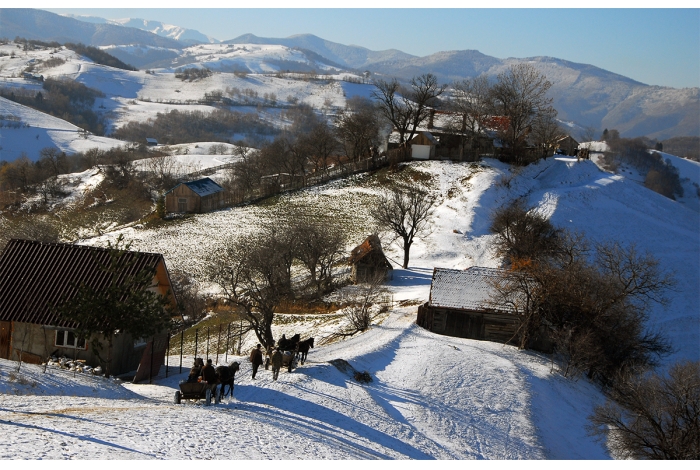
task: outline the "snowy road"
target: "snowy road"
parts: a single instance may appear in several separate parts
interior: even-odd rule
[[[600,398],[594,388],[549,373],[549,365],[541,357],[497,344],[434,335],[414,325],[415,307],[393,311],[383,324],[356,338],[312,350],[307,363],[291,373],[283,372],[275,383],[269,371],[262,371],[256,380],[250,380],[250,366],[245,360],[236,380],[235,398],[207,408],[200,403],[172,404],[172,399],[180,374],[159,381],[157,385],[114,384],[108,381],[51,369],[44,375],[37,366],[23,365],[23,385],[13,375],[12,363],[1,360],[0,432],[9,437],[0,446],[0,458],[92,459],[464,459],[606,458],[605,451],[582,434],[583,421],[594,401]],[[562,399],[560,412],[570,417],[581,416],[580,422],[546,423],[547,428],[539,428],[532,409],[551,399],[552,383],[546,386],[548,397],[534,397],[535,384],[542,380],[554,383],[572,397],[571,404]],[[363,385],[327,361],[342,358],[359,371],[369,371],[374,381]]]

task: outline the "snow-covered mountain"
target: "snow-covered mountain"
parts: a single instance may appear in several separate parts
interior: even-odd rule
[[[322,39],[309,34],[292,36],[285,38],[262,38],[248,34],[230,41],[264,44],[282,44],[292,47],[302,47],[329,58],[338,63],[362,71],[367,70],[387,76],[395,76],[405,80],[424,73],[432,73],[446,83],[483,74],[494,77],[512,65],[523,62],[531,63],[553,83],[550,93],[561,120],[575,121],[579,126],[591,126],[597,129],[618,129],[623,137],[645,136],[660,139],[683,135],[694,136],[700,135],[700,87],[679,89],[647,85],[591,65],[577,63],[550,57],[514,58],[500,59],[472,50],[438,52],[424,57],[417,57],[394,50],[374,51],[357,46],[347,46]]]
[[[196,30],[163,23],[159,21],[148,20],[137,18],[107,19],[99,17],[67,14],[65,16],[73,18],[80,21],[99,24],[109,24],[139,29],[145,31],[164,37],[176,40],[185,45],[190,45],[204,43],[220,43],[218,39],[206,35]]]
[[[182,47],[181,43],[175,40],[157,35],[150,32],[135,28],[129,28],[119,25],[81,21],[42,10],[17,8],[1,8],[0,13],[0,30],[2,37],[11,38],[20,37],[45,41],[55,41],[60,43],[71,42],[95,46],[115,44],[140,44],[161,47]]]

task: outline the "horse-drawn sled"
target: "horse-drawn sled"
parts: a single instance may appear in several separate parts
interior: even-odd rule
[[[180,390],[175,392],[174,401],[175,404],[180,404],[183,399],[188,400],[197,400],[204,399],[206,407],[207,406],[211,405],[212,395],[214,395],[215,404],[220,403],[221,397],[221,392],[217,387],[216,392],[212,392],[210,384],[203,382],[194,382],[192,383],[184,382],[179,384]]]
[[[211,383],[205,382],[199,374],[201,370],[200,368],[203,363],[202,358],[197,358],[187,381],[180,382],[179,387],[181,389],[175,392],[174,401],[175,404],[180,404],[183,399],[188,400],[205,400],[205,405],[210,406],[213,397],[215,404],[219,404],[221,399],[229,395],[233,398],[234,381],[236,372],[240,369],[239,362],[234,362],[227,366],[220,366],[215,369],[216,375],[216,381]],[[228,385],[228,392],[226,388]]]

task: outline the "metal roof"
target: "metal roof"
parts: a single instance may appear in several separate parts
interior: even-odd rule
[[[201,179],[185,183],[180,183],[187,186],[188,188],[201,197],[204,197],[218,192],[223,191],[223,188],[211,179],[207,177]],[[178,184],[177,186],[166,193],[166,194],[171,192],[179,186]]]
[[[511,305],[500,305],[492,300],[492,296],[495,292],[494,282],[508,275],[508,270],[482,267],[472,267],[465,270],[460,270],[441,268],[434,268],[430,294],[429,306],[435,307],[479,311],[493,311],[505,313],[517,313]]]
[[[76,294],[76,284],[84,283],[96,289],[109,285],[111,281],[108,273],[99,266],[111,263],[110,253],[108,249],[61,243],[47,243],[25,240],[13,239],[8,242],[0,257],[0,321],[11,321],[71,328],[77,327],[75,323],[60,320],[52,314],[51,305],[70,299]],[[160,261],[164,262],[162,254],[125,251],[125,269],[119,275],[115,282],[120,283],[126,278],[146,268],[155,269]]]

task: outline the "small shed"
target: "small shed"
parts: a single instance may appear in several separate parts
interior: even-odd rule
[[[158,143],[157,139],[153,138],[146,138],[146,145],[149,146],[157,146],[158,144]]]
[[[564,155],[573,156],[577,155],[577,151],[579,146],[579,143],[569,135],[566,135],[558,140],[555,145],[555,147],[562,150],[566,154]]]
[[[429,131],[419,131],[409,143],[411,145],[412,157],[413,159],[422,160],[427,160],[435,157],[435,149],[438,144],[437,140]]]
[[[111,262],[110,250],[106,249],[62,243],[44,243],[26,240],[11,239],[0,256],[0,358],[17,360],[21,357],[24,362],[39,363],[52,354],[85,360],[88,365],[104,365],[103,358],[92,349],[89,341],[79,339],[74,332],[78,325],[56,316],[52,307],[73,298],[77,292],[76,285],[81,282],[95,288],[110,282],[122,282],[126,276],[144,269],[153,269],[155,273],[150,289],[168,299],[172,305],[177,305],[164,259],[161,254],[126,251],[122,256],[126,257],[124,272],[115,280],[101,267]],[[112,375],[121,375],[138,369],[136,381],[148,376],[152,365],[155,372],[163,364],[168,340],[167,332],[152,338],[134,338],[127,333],[117,333],[113,338],[112,362],[110,368]]]
[[[206,212],[220,208],[224,205],[224,189],[211,179],[207,177],[199,180],[178,184],[177,186],[165,193],[165,201],[166,211],[170,213],[201,213]]]
[[[433,332],[450,336],[500,342],[504,343],[513,340],[520,322],[517,311],[510,305],[499,305],[491,300],[494,292],[494,282],[508,274],[506,270],[481,267],[472,267],[466,270],[434,268],[429,301],[418,308],[417,324]]]
[[[393,268],[383,252],[379,238],[376,234],[369,236],[359,245],[352,250],[348,261],[351,266],[351,273],[350,278],[353,283],[366,282],[376,279],[378,275],[385,280],[392,279]]]

